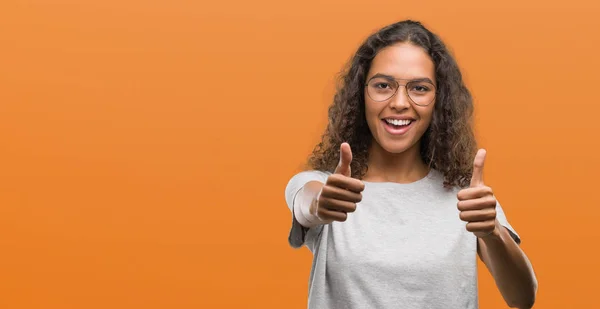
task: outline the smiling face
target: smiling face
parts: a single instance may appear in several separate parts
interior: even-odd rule
[[[419,141],[429,126],[432,118],[435,102],[435,65],[429,56],[422,48],[409,43],[398,43],[381,49],[373,60],[366,78],[368,84],[364,90],[366,120],[374,139],[374,146],[394,154],[402,153],[408,150],[419,151]]]

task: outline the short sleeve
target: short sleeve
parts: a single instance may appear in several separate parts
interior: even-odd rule
[[[285,190],[285,199],[292,216],[292,223],[288,237],[288,241],[291,247],[295,248],[299,248],[306,244],[312,252],[313,251],[315,242],[323,227],[322,225],[308,229],[302,226],[296,219],[294,215],[294,207],[296,202],[296,198],[298,194],[303,188],[305,184],[311,181],[317,181],[325,183],[329,174],[321,171],[303,171],[293,176],[288,183]]]
[[[509,232],[509,233],[518,245],[519,244],[521,243],[521,239],[519,235],[516,231],[511,225],[508,221],[507,217],[502,207],[499,202],[497,202],[496,209],[496,217],[502,226],[504,226]]]

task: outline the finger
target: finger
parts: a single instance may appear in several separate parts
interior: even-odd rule
[[[457,194],[457,197],[459,201],[474,199],[481,198],[487,196],[492,196],[493,192],[491,188],[486,186],[479,186],[477,187],[468,188],[460,190]]]
[[[326,185],[334,186],[340,188],[352,191],[358,193],[362,192],[364,190],[365,186],[363,182],[357,179],[348,177],[340,174],[331,174],[326,181]]]
[[[497,202],[495,198],[493,197],[482,197],[484,198],[472,199],[458,202],[457,205],[458,210],[461,211],[479,210],[489,208],[495,208]]]
[[[343,212],[330,210],[328,209],[323,208],[319,208],[317,214],[320,219],[326,221],[338,221],[342,222],[346,221],[347,218],[347,214]]]
[[[348,143],[342,143],[340,147],[340,159],[338,165],[333,173],[338,174],[342,174],[342,175],[350,177],[351,175],[351,170],[350,166],[352,159],[352,154],[351,149]]]
[[[323,208],[328,210],[344,212],[354,212],[356,209],[356,204],[351,202],[339,200],[334,199],[321,196],[320,199],[320,204],[319,208]]]
[[[479,149],[475,157],[473,165],[473,172],[471,182],[471,187],[480,186],[478,185],[483,185],[483,170],[486,153],[487,152],[483,149]]]
[[[486,209],[478,210],[462,211],[459,216],[462,221],[469,222],[478,222],[492,220],[496,218],[496,210],[493,208],[490,208]]]
[[[495,227],[495,220],[488,220],[486,221],[474,222],[470,222],[466,224],[466,227],[467,231],[472,232],[487,232],[493,230]]]
[[[362,194],[348,190],[346,190],[335,186],[323,185],[321,196],[329,198],[334,199],[355,203],[359,203],[362,199]]]

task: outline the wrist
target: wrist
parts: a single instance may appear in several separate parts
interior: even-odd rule
[[[488,234],[480,237],[479,238],[485,242],[496,242],[501,241],[503,240],[501,231],[503,227],[502,226],[497,219],[496,222],[494,230]]]

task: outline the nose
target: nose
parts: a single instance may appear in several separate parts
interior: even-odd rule
[[[410,104],[410,100],[406,91],[405,87],[400,86],[400,87],[397,92],[391,99],[389,105],[391,108],[400,111],[409,108]]]

